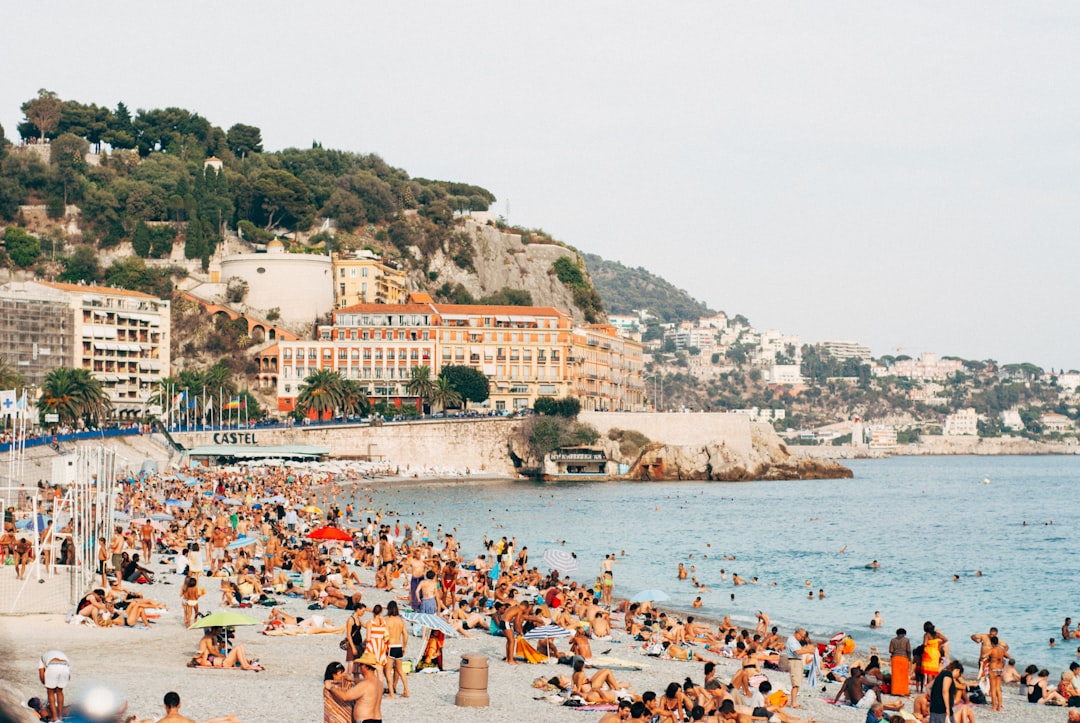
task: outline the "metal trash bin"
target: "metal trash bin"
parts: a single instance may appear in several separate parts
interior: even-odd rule
[[[490,705],[490,698],[487,690],[488,684],[488,661],[485,655],[474,654],[462,656],[459,668],[459,688],[455,700],[456,705],[462,707],[485,707]]]

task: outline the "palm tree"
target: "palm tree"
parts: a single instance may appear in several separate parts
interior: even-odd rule
[[[319,419],[327,414],[331,413],[341,405],[344,378],[337,372],[329,369],[319,369],[308,376],[301,385],[299,391],[297,399],[297,409],[306,415],[313,410]]]
[[[24,385],[24,379],[8,361],[6,357],[0,357],[0,390],[7,390],[18,389]]]
[[[111,409],[111,402],[104,390],[100,381],[91,376],[88,370],[62,367],[53,370],[44,379],[39,407],[40,421],[44,423],[44,414],[58,414],[59,423],[73,425],[80,419],[88,426],[102,421]]]
[[[425,404],[430,404],[432,400],[432,395],[435,389],[436,385],[431,376],[431,368],[425,364],[412,368],[412,376],[406,385],[406,391],[421,400]]]
[[[340,406],[343,416],[347,418],[366,414],[370,411],[371,405],[369,400],[366,395],[362,386],[356,380],[343,379],[342,384],[341,399]]]
[[[431,403],[439,406],[442,411],[449,407],[455,407],[461,403],[462,399],[460,394],[453,387],[452,383],[449,378],[440,375],[435,382],[430,398]]]

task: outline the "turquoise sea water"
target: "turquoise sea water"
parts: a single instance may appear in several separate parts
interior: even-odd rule
[[[407,486],[375,492],[374,504],[399,513],[388,521],[424,522],[433,533],[440,522],[448,532],[454,527],[468,559],[480,552],[482,537],[514,536],[529,548],[531,564],[541,564],[542,550],[559,544],[577,554],[581,567],[576,579],[593,580],[606,553],[617,553],[615,595],[629,596],[644,588],[661,588],[671,596],[666,606],[689,611],[694,596],[702,594],[704,606],[698,613],[750,623],[757,609],[764,610],[783,631],[804,623],[819,641],[842,629],[853,635],[864,651],[869,644],[885,649],[896,627],[904,626],[917,641],[928,618],[950,639],[952,655],[973,660],[978,648],[968,637],[995,624],[1021,666],[1031,662],[1060,670],[1076,658],[1078,641],[1047,647],[1067,615],[1080,622],[1077,576],[1079,506],[1075,503],[1080,459],[1067,457],[937,457],[853,461],[855,479],[781,482],[557,483],[510,482]],[[711,591],[698,593],[689,580],[676,580],[676,566],[681,560]],[[886,623],[880,633],[867,627],[875,610],[880,610]],[[733,586],[730,574],[760,578],[758,585]],[[864,567],[876,559],[881,569]]]

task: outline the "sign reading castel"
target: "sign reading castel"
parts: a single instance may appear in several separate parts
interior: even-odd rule
[[[213,434],[213,443],[223,445],[257,445],[256,436],[254,432],[218,432]]]

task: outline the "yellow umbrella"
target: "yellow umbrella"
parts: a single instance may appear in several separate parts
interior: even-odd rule
[[[303,508],[302,511],[310,514],[312,513],[317,514],[321,514],[322,510],[316,506],[312,505]]]

